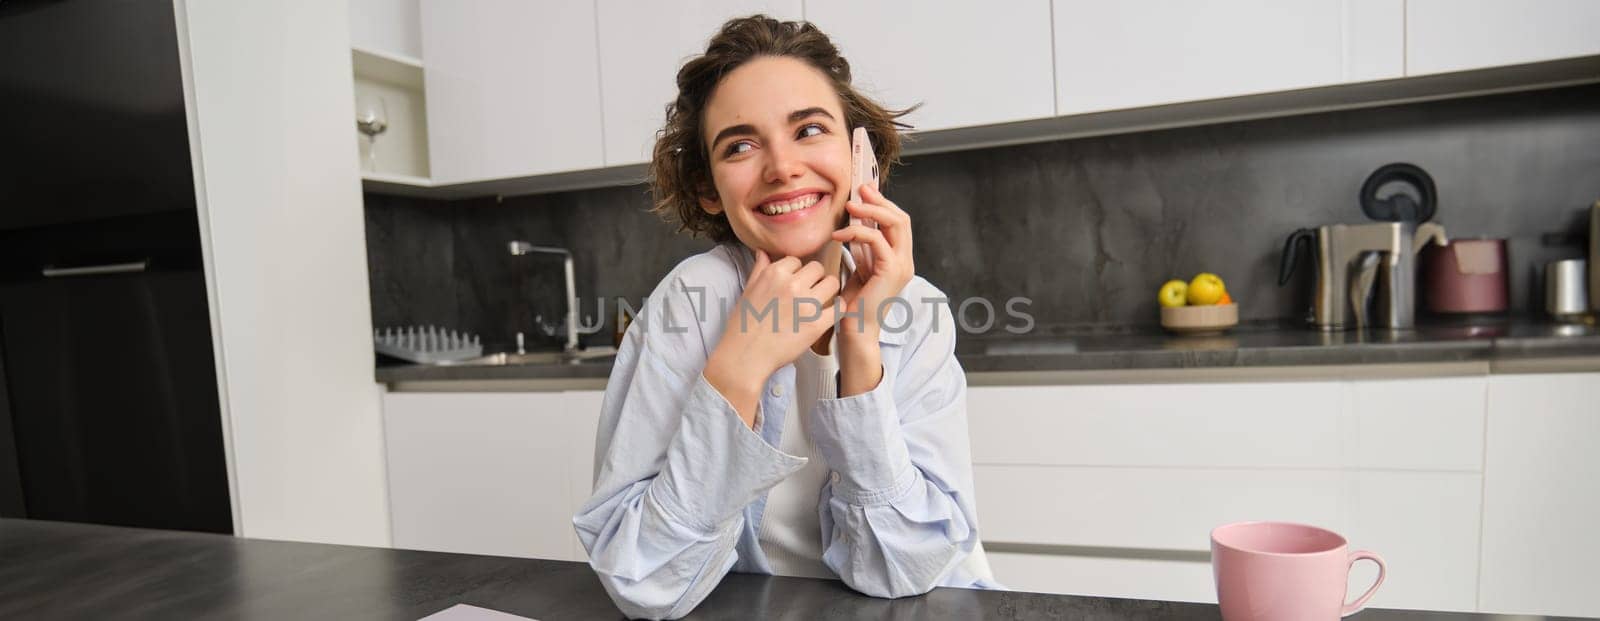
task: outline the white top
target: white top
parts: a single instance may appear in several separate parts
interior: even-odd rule
[[[829,475],[829,468],[815,448],[806,420],[820,398],[837,398],[837,360],[835,353],[836,340],[826,356],[819,356],[809,347],[795,362],[795,388],[788,401],[779,448],[782,452],[809,460],[803,467],[770,490],[759,533],[759,543],[776,575],[827,578],[839,578],[820,561],[824,547],[819,514],[820,492]]]

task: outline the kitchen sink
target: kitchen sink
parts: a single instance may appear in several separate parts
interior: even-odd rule
[[[615,348],[607,347],[597,347],[572,352],[558,351],[541,351],[520,353],[514,352],[501,352],[468,359],[445,363],[450,366],[504,366],[527,365],[574,364],[586,361],[613,358],[616,354]]]
[[[526,353],[504,352],[445,363],[452,366],[499,366],[537,364],[555,364],[563,361],[563,352],[555,351],[531,352]]]

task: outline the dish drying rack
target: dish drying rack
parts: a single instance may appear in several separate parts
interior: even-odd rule
[[[374,348],[377,353],[420,364],[435,364],[461,361],[482,356],[483,349],[479,337],[469,333],[432,326],[406,326],[379,329],[374,331]]]

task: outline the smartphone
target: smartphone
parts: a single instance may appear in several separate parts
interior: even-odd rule
[[[878,189],[880,173],[877,159],[873,150],[867,130],[861,127],[853,129],[851,143],[852,181],[850,189],[849,200],[861,203],[859,188],[864,184],[870,185],[873,189]],[[873,260],[872,249],[868,244],[861,242],[849,242],[845,255],[846,269],[851,272],[871,273]],[[871,219],[861,218],[850,215],[850,225],[860,224],[877,229],[877,223]]]

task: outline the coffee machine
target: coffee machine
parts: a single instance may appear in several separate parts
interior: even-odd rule
[[[1313,323],[1322,330],[1329,331],[1374,327],[1401,330],[1415,326],[1417,253],[1429,242],[1446,245],[1448,241],[1443,227],[1435,223],[1397,222],[1376,222],[1360,224],[1338,224],[1295,230],[1286,241],[1280,264],[1279,286],[1288,283],[1305,248],[1314,248],[1317,278],[1312,308]]]

